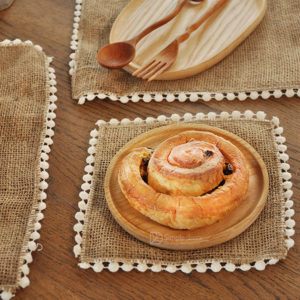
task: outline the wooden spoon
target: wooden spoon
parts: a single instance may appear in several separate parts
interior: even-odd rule
[[[98,51],[97,58],[99,64],[107,68],[111,68],[115,69],[124,67],[128,64],[134,59],[136,51],[136,45],[141,39],[154,30],[172,20],[175,16],[179,14],[179,13],[183,7],[189,0],[178,0],[177,6],[175,8],[172,13],[167,16],[163,19],[155,23],[148,27],[143,31],[135,37],[131,39],[126,41],[109,44],[103,47]],[[197,2],[201,2],[205,0],[194,0],[190,3]]]

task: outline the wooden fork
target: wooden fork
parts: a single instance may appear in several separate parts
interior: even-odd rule
[[[176,60],[178,54],[179,44],[185,41],[190,37],[191,33],[197,29],[218,9],[228,0],[220,0],[210,9],[196,22],[188,27],[184,33],[178,37],[159,53],[148,63],[135,71],[132,75],[149,81],[149,82],[153,80],[172,66]]]

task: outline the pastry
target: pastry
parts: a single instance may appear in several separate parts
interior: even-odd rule
[[[185,131],[164,141],[153,150],[145,147],[135,149],[122,160],[119,171],[118,180],[122,192],[129,202],[131,206],[146,216],[159,223],[177,229],[193,229],[215,223],[235,208],[243,199],[248,189],[249,175],[246,161],[241,151],[229,141],[212,133],[204,131]]]

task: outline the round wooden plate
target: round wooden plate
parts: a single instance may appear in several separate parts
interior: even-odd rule
[[[116,221],[129,233],[138,239],[148,244],[161,248],[179,250],[185,250],[198,249],[216,245],[227,241],[237,236],[249,227],[256,219],[264,207],[268,193],[269,181],[266,167],[260,155],[245,141],[239,137],[227,131],[217,128],[205,125],[191,124],[181,124],[161,127],[140,135],[125,145],[115,156],[108,167],[105,179],[105,190],[106,200],[109,208]],[[123,195],[118,183],[118,174],[120,162],[133,149],[139,147],[150,147],[154,148],[163,141],[170,137],[187,130],[195,130],[208,131],[225,138],[237,146],[244,154],[248,165],[250,177],[248,191],[245,198],[237,208],[218,222],[214,224],[193,230],[179,230],[170,228],[153,221],[132,208],[127,200]]]
[[[175,64],[167,71],[156,79],[159,80],[171,80],[183,78],[197,74],[209,68],[220,61],[229,54],[243,41],[251,34],[262,20],[265,14],[267,5],[267,0],[230,0],[216,12],[199,28],[193,33],[189,39],[180,45],[179,52]],[[184,32],[186,28],[197,20],[208,10],[215,4],[217,0],[207,0],[199,4],[187,3],[178,16],[168,23],[154,31],[141,40],[137,45],[137,50],[135,60],[123,69],[131,73],[147,63],[152,58],[177,37]],[[131,39],[148,26],[161,19],[173,10],[177,1],[173,0],[132,0],[122,11],[115,21],[111,30],[110,37],[110,43],[127,40]]]

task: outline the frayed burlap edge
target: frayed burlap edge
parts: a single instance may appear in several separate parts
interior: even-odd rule
[[[222,92],[197,92],[179,91],[176,93],[157,93],[141,92],[128,95],[119,95],[111,93],[108,93],[102,90],[92,91],[83,91],[78,98],[78,104],[83,104],[87,101],[91,101],[97,98],[101,100],[108,98],[113,101],[119,101],[122,103],[128,103],[129,101],[136,102],[143,101],[147,103],[152,101],[159,102],[165,100],[169,102],[177,101],[182,102],[188,101],[195,102],[199,100],[208,101],[213,99],[220,101],[225,99],[231,101],[236,99],[243,101],[248,98],[254,100],[259,98],[264,99],[268,99],[272,97],[279,98],[285,96],[289,98],[297,96],[300,97],[300,87],[296,87],[292,88],[258,91],[248,91]],[[73,52],[70,55],[70,60],[69,64],[70,68],[69,73],[71,76],[74,74],[76,66],[76,56],[78,51],[79,41],[78,33],[83,0],[76,0],[75,3],[73,30],[70,47]]]
[[[40,163],[37,167],[37,174],[40,173],[39,183],[40,197],[37,202],[33,206],[28,222],[28,224],[22,247],[16,284],[12,286],[0,286],[0,298],[3,300],[9,300],[14,296],[16,289],[20,287],[25,288],[30,284],[29,278],[27,276],[29,273],[29,269],[28,264],[33,261],[32,256],[32,251],[41,251],[43,246],[36,242],[40,237],[38,230],[42,227],[40,222],[44,217],[42,211],[47,207],[44,201],[47,197],[46,192],[48,185],[46,181],[49,176],[47,170],[49,167],[47,160],[49,159],[48,155],[51,150],[50,147],[53,143],[52,138],[54,134],[53,127],[54,129],[55,124],[54,120],[56,116],[54,112],[57,108],[55,103],[57,100],[56,91],[55,70],[50,65],[53,59],[45,55],[45,62],[47,73],[47,88],[49,96],[46,103],[44,117],[45,122],[41,137],[40,148]],[[30,41],[23,42],[18,39],[12,41],[6,40],[0,42],[0,47],[7,47],[24,46],[33,47],[39,51],[43,52],[42,47],[35,45]]]
[[[257,112],[256,114],[249,110],[242,113],[236,110],[231,114],[224,112],[218,114],[211,112],[207,114],[201,113],[194,115],[187,113],[183,116],[176,114],[171,115],[169,118],[163,115],[156,118],[149,117],[144,120],[137,118],[132,121],[126,118],[120,121],[112,118],[109,122],[100,120],[96,123],[99,127],[103,125],[108,124],[115,126],[119,124],[136,124],[158,122],[164,122],[168,120],[177,121],[209,120],[228,119],[238,119],[267,121],[272,123],[274,128],[273,133],[275,140],[281,163],[278,169],[281,175],[282,181],[282,192],[285,202],[285,234],[286,252],[294,245],[294,241],[291,237],[295,234],[294,228],[295,222],[292,217],[294,216],[293,203],[291,199],[293,194],[292,190],[291,175],[288,171],[290,167],[288,163],[289,156],[285,153],[287,148],[284,144],[286,140],[282,135],[283,130],[277,117],[273,117],[271,121],[265,119],[267,115],[263,112]],[[81,262],[78,264],[80,268],[85,269],[91,268],[96,272],[100,272],[104,269],[114,272],[119,270],[128,271],[135,269],[141,272],[149,270],[155,272],[166,271],[172,273],[179,271],[186,273],[190,273],[194,270],[201,273],[211,270],[214,272],[218,272],[224,269],[230,272],[237,270],[247,271],[253,268],[260,271],[265,269],[267,265],[272,265],[277,263],[279,259],[271,257],[263,257],[261,260],[246,264],[237,265],[219,261],[211,261],[203,262],[187,261],[181,265],[169,264],[165,265],[144,261],[135,261],[123,263],[122,259],[113,261],[109,258],[104,258],[89,262]],[[80,258],[83,231],[88,213],[88,209],[93,176],[96,147],[98,143],[98,130],[95,129],[90,132],[91,138],[89,142],[90,146],[88,150],[89,155],[86,160],[87,164],[85,168],[86,173],[83,177],[84,182],[82,186],[82,190],[79,195],[81,199],[78,205],[80,210],[75,216],[77,223],[74,227],[76,244],[73,249],[75,256]]]

